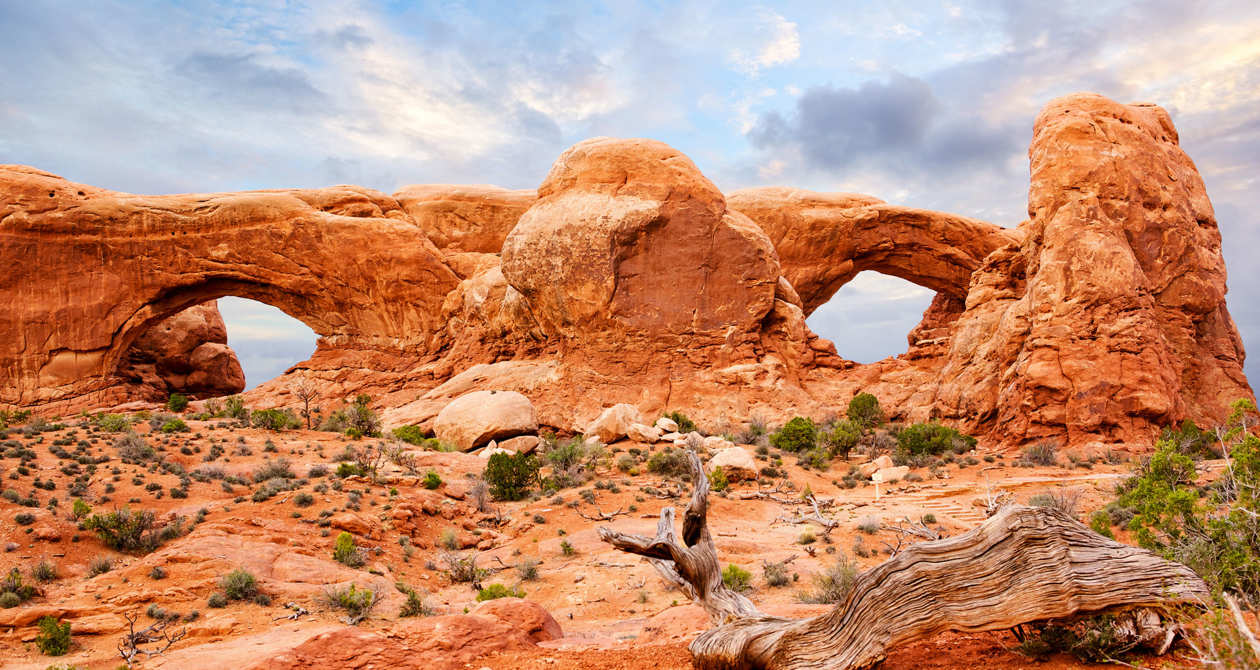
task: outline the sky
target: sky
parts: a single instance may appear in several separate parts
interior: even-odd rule
[[[88,184],[144,194],[361,184],[389,192],[410,183],[491,183],[513,188],[536,188],[557,154],[590,136],[651,137],[680,148],[723,190],[771,184],[871,194],[893,203],[958,213],[1013,227],[1026,217],[1029,139],[1038,109],[1058,95],[1091,90],[1124,102],[1150,101],[1168,108],[1215,204],[1230,278],[1229,307],[1250,350],[1260,352],[1260,190],[1260,6],[1256,1],[1048,2],[669,2],[148,2],[0,0],[0,163],[26,163]],[[866,362],[906,350],[905,337],[930,301],[931,292],[895,278],[863,272],[813,315],[808,323],[848,358]],[[315,345],[309,329],[258,303],[225,300],[222,309],[251,387],[306,357]],[[1260,372],[1259,352],[1246,365],[1251,377]]]

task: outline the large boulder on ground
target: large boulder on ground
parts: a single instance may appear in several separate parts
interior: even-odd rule
[[[605,443],[610,443],[627,436],[631,425],[641,422],[641,417],[637,408],[629,404],[621,403],[606,409],[593,421],[583,431],[585,435],[597,437]]]
[[[476,391],[458,397],[439,412],[433,424],[436,437],[464,451],[469,451],[496,439],[512,437],[538,431],[538,425],[533,405],[527,397],[520,393],[512,391]]]
[[[734,446],[715,452],[708,464],[715,469],[720,467],[728,480],[734,481],[743,480],[755,480],[758,476],[758,466],[752,454],[740,447]]]
[[[639,423],[633,423],[627,429],[627,437],[632,440],[639,442],[652,444],[660,440],[663,432],[660,428],[653,426],[649,426]]]
[[[560,624],[554,619],[548,611],[534,602],[517,598],[500,598],[481,603],[471,613],[475,615],[485,615],[492,616],[526,633],[537,643],[561,638],[563,634]]]
[[[175,392],[195,397],[211,397],[238,393],[245,389],[245,377],[240,363],[232,349],[228,347],[226,327],[215,300],[190,307],[156,324],[138,338],[127,352],[126,362],[118,374],[144,387],[144,394],[153,399],[162,399]]]

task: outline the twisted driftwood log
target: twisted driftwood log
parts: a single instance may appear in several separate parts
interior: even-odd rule
[[[1007,507],[975,529],[955,537],[913,545],[886,562],[859,575],[849,597],[826,614],[800,621],[762,615],[748,598],[724,586],[715,549],[706,521],[709,482],[694,451],[688,454],[695,489],[683,520],[682,544],[674,534],[674,509],[663,508],[655,537],[628,535],[601,526],[600,537],[619,549],[646,557],[657,570],[706,610],[716,627],[703,633],[690,644],[694,667],[706,670],[783,670],[868,668],[884,659],[890,647],[948,630],[975,632],[1010,629],[1022,624],[1108,612],[1117,613],[1209,600],[1208,588],[1188,567],[1162,559],[1147,551],[1104,538],[1063,513],[1049,508]],[[1129,617],[1136,636],[1166,637],[1154,614]]]

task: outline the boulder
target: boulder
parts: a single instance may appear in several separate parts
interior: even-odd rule
[[[710,468],[716,469],[720,467],[729,481],[757,480],[759,468],[756,461],[751,453],[740,447],[731,446],[714,453],[709,463]]]
[[[187,308],[156,324],[142,335],[128,350],[125,365],[118,373],[144,386],[143,395],[159,401],[176,392],[193,397],[212,397],[239,393],[246,387],[243,370],[233,350],[227,346],[227,331],[215,300]]]
[[[533,435],[524,435],[500,441],[498,445],[501,449],[510,450],[517,453],[533,453],[541,443],[541,439],[537,436]]]
[[[663,433],[662,429],[653,426],[649,426],[639,423],[633,423],[627,429],[627,437],[632,440],[643,443],[651,444],[661,440]]]
[[[888,455],[882,455],[871,461],[858,466],[859,473],[862,477],[869,478],[878,470],[895,467],[895,464]]]
[[[476,391],[458,397],[439,412],[433,424],[433,429],[437,438],[451,444],[464,451],[469,451],[494,439],[511,437],[536,432],[538,427],[533,406],[529,399],[521,393],[510,391]]]
[[[633,424],[640,423],[641,419],[638,409],[633,405],[622,403],[605,409],[595,420],[588,424],[583,433],[588,436],[596,436],[605,443],[611,443],[628,435],[629,428]]]
[[[655,423],[654,426],[665,433],[676,433],[679,429],[678,423],[667,417],[659,417]]]
[[[708,436],[703,438],[702,445],[705,450],[712,452],[730,448],[734,446],[733,443],[721,436]]]
[[[888,468],[882,468],[876,471],[872,476],[872,480],[884,483],[892,483],[900,481],[906,477],[910,470],[909,466],[895,466]]]
[[[535,642],[543,642],[562,638],[564,634],[558,622],[542,607],[531,601],[510,597],[487,601],[478,605],[471,613],[475,615],[486,615],[491,616],[510,625],[514,628],[526,632]]]

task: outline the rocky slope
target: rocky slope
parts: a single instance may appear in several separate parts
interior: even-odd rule
[[[136,397],[136,388],[121,372],[130,347],[160,321],[207,299],[233,294],[269,302],[308,324],[322,337],[313,358],[250,394],[254,403],[292,407],[294,382],[311,381],[328,405],[357,393],[371,393],[391,424],[416,423],[428,430],[443,406],[471,390],[512,390],[530,397],[542,425],[578,431],[607,407],[625,401],[648,413],[681,408],[711,424],[832,413],[860,390],[873,391],[897,419],[942,419],[996,444],[1017,445],[1046,438],[1072,445],[1146,443],[1160,426],[1186,418],[1210,425],[1224,418],[1228,401],[1253,394],[1241,370],[1245,352],[1225,304],[1225,270],[1211,204],[1165,110],[1149,105],[1123,105],[1092,94],[1053,100],[1037,119],[1030,151],[1029,219],[1014,228],[884,203],[868,196],[769,188],[722,194],[681,152],[655,141],[599,138],[579,143],[560,156],[536,193],[479,186],[415,186],[391,196],[357,187],[210,195],[136,196],[87,187],[20,165],[0,171],[0,329],[15,336],[0,344],[0,402],[56,413],[108,405]],[[939,292],[901,356],[857,366],[806,327],[805,317],[865,269],[900,276]]]

